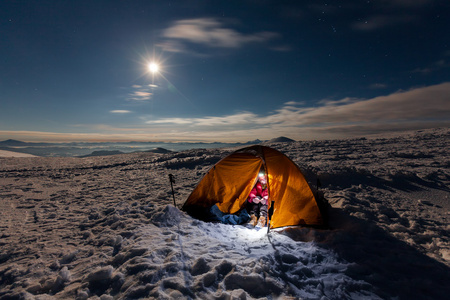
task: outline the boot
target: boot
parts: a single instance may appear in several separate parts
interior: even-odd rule
[[[256,226],[258,218],[257,219],[256,215],[252,214],[250,216],[250,221],[247,223],[254,227],[255,226]]]
[[[266,226],[267,221],[266,217],[262,216],[258,219],[258,221],[256,227],[261,227],[261,228]]]

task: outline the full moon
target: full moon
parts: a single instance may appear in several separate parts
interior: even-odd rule
[[[151,73],[155,73],[159,71],[159,65],[155,63],[151,62],[153,63],[149,63],[148,68]]]

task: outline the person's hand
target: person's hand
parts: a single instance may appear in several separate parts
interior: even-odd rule
[[[256,204],[261,202],[263,199],[261,197],[257,196],[253,198],[252,201],[252,202]]]

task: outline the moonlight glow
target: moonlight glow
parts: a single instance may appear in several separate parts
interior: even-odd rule
[[[151,73],[157,73],[159,70],[159,65],[153,62],[151,63],[149,63],[148,68]]]

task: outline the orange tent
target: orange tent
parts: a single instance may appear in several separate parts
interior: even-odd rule
[[[294,162],[282,153],[269,147],[256,145],[238,150],[224,158],[211,168],[196,187],[183,205],[183,210],[190,212],[194,215],[197,208],[202,207],[208,208],[216,204],[223,213],[233,214],[245,207],[246,200],[257,179],[258,174],[261,168],[265,169],[268,181],[269,203],[274,201],[274,210],[269,227],[274,228],[295,225],[323,225],[323,219],[314,194],[304,176]]]

